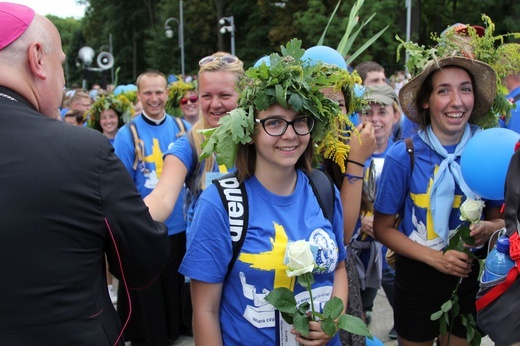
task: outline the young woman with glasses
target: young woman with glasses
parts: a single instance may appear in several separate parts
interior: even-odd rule
[[[227,163],[236,162],[236,178],[246,189],[248,213],[247,233],[237,259],[228,271],[233,253],[228,212],[215,185],[210,186],[199,196],[191,230],[191,242],[179,271],[191,279],[194,320],[193,328],[196,345],[276,345],[276,336],[280,327],[275,318],[277,311],[263,298],[276,287],[286,287],[293,291],[298,301],[309,299],[309,293],[286,274],[285,249],[290,242],[304,240],[316,247],[315,261],[319,263],[312,289],[316,310],[321,310],[325,302],[335,296],[346,302],[348,290],[343,241],[343,215],[339,192],[335,187],[332,192],[335,201],[332,222],[325,218],[307,175],[311,170],[315,147],[314,141],[320,141],[324,133],[329,133],[340,111],[336,103],[324,96],[314,78],[321,70],[319,66],[311,67],[289,55],[272,60],[272,65],[248,69],[246,73],[251,79],[240,83],[241,96],[238,105],[213,133],[208,143],[214,141],[217,157]],[[322,330],[319,322],[311,322],[308,336],[299,335],[294,329],[288,336],[293,345],[340,345],[338,336],[330,337]],[[235,130],[244,134],[241,138],[235,138],[228,133]],[[206,145],[203,152],[214,150]]]

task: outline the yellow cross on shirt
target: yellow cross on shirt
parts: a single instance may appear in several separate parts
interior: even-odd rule
[[[431,190],[433,183],[433,177],[431,177],[425,194],[416,194],[410,193],[410,196],[415,206],[419,207],[417,208],[427,209],[427,218],[426,223],[427,235],[427,239],[430,240],[437,238],[438,236],[435,232],[434,228],[433,219],[430,206],[430,202]],[[462,199],[462,195],[455,195],[453,203],[452,208],[459,208],[461,204]],[[434,176],[438,169],[438,167],[436,164],[434,171]]]
[[[295,282],[293,278],[288,278],[286,272],[287,266],[283,263],[285,255],[288,239],[283,226],[274,223],[275,233],[275,238],[271,238],[272,250],[256,254],[252,254],[242,253],[238,259],[242,262],[250,264],[252,268],[266,271],[275,270],[274,288],[285,287],[293,291]]]
[[[145,156],[144,161],[146,162],[155,163],[156,171],[157,178],[159,178],[161,175],[163,167],[163,154],[160,148],[159,142],[157,138],[153,138],[152,152],[151,155]]]

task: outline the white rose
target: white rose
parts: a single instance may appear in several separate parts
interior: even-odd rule
[[[464,221],[476,222],[476,221],[480,220],[483,209],[485,207],[485,203],[481,200],[474,200],[468,197],[462,204],[460,208],[461,215],[460,219]]]
[[[288,244],[287,253],[287,257],[288,261],[287,268],[286,272],[288,277],[300,276],[305,273],[309,273],[313,271],[315,265],[315,261],[314,256],[311,250],[310,245],[306,240],[300,240],[295,242]]]

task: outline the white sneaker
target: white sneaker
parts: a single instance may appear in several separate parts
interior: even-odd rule
[[[109,294],[112,304],[117,304],[117,291],[116,293],[112,285],[107,285]]]

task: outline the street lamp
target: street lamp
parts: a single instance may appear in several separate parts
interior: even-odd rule
[[[176,18],[172,17],[168,18],[164,23],[165,35],[168,39],[173,37],[173,31],[168,24],[171,20],[172,21],[176,22],[178,26],[178,37],[179,45],[181,52],[181,72],[183,80],[185,76],[184,51],[184,42],[183,21],[183,0],[179,0],[180,21]]]
[[[220,30],[221,35],[227,33],[225,32],[230,32],[231,36],[231,52],[234,56],[235,54],[235,30],[234,19],[233,15],[228,17],[222,17],[219,21],[219,25],[223,25]],[[229,25],[225,25],[226,23],[228,21]]]

